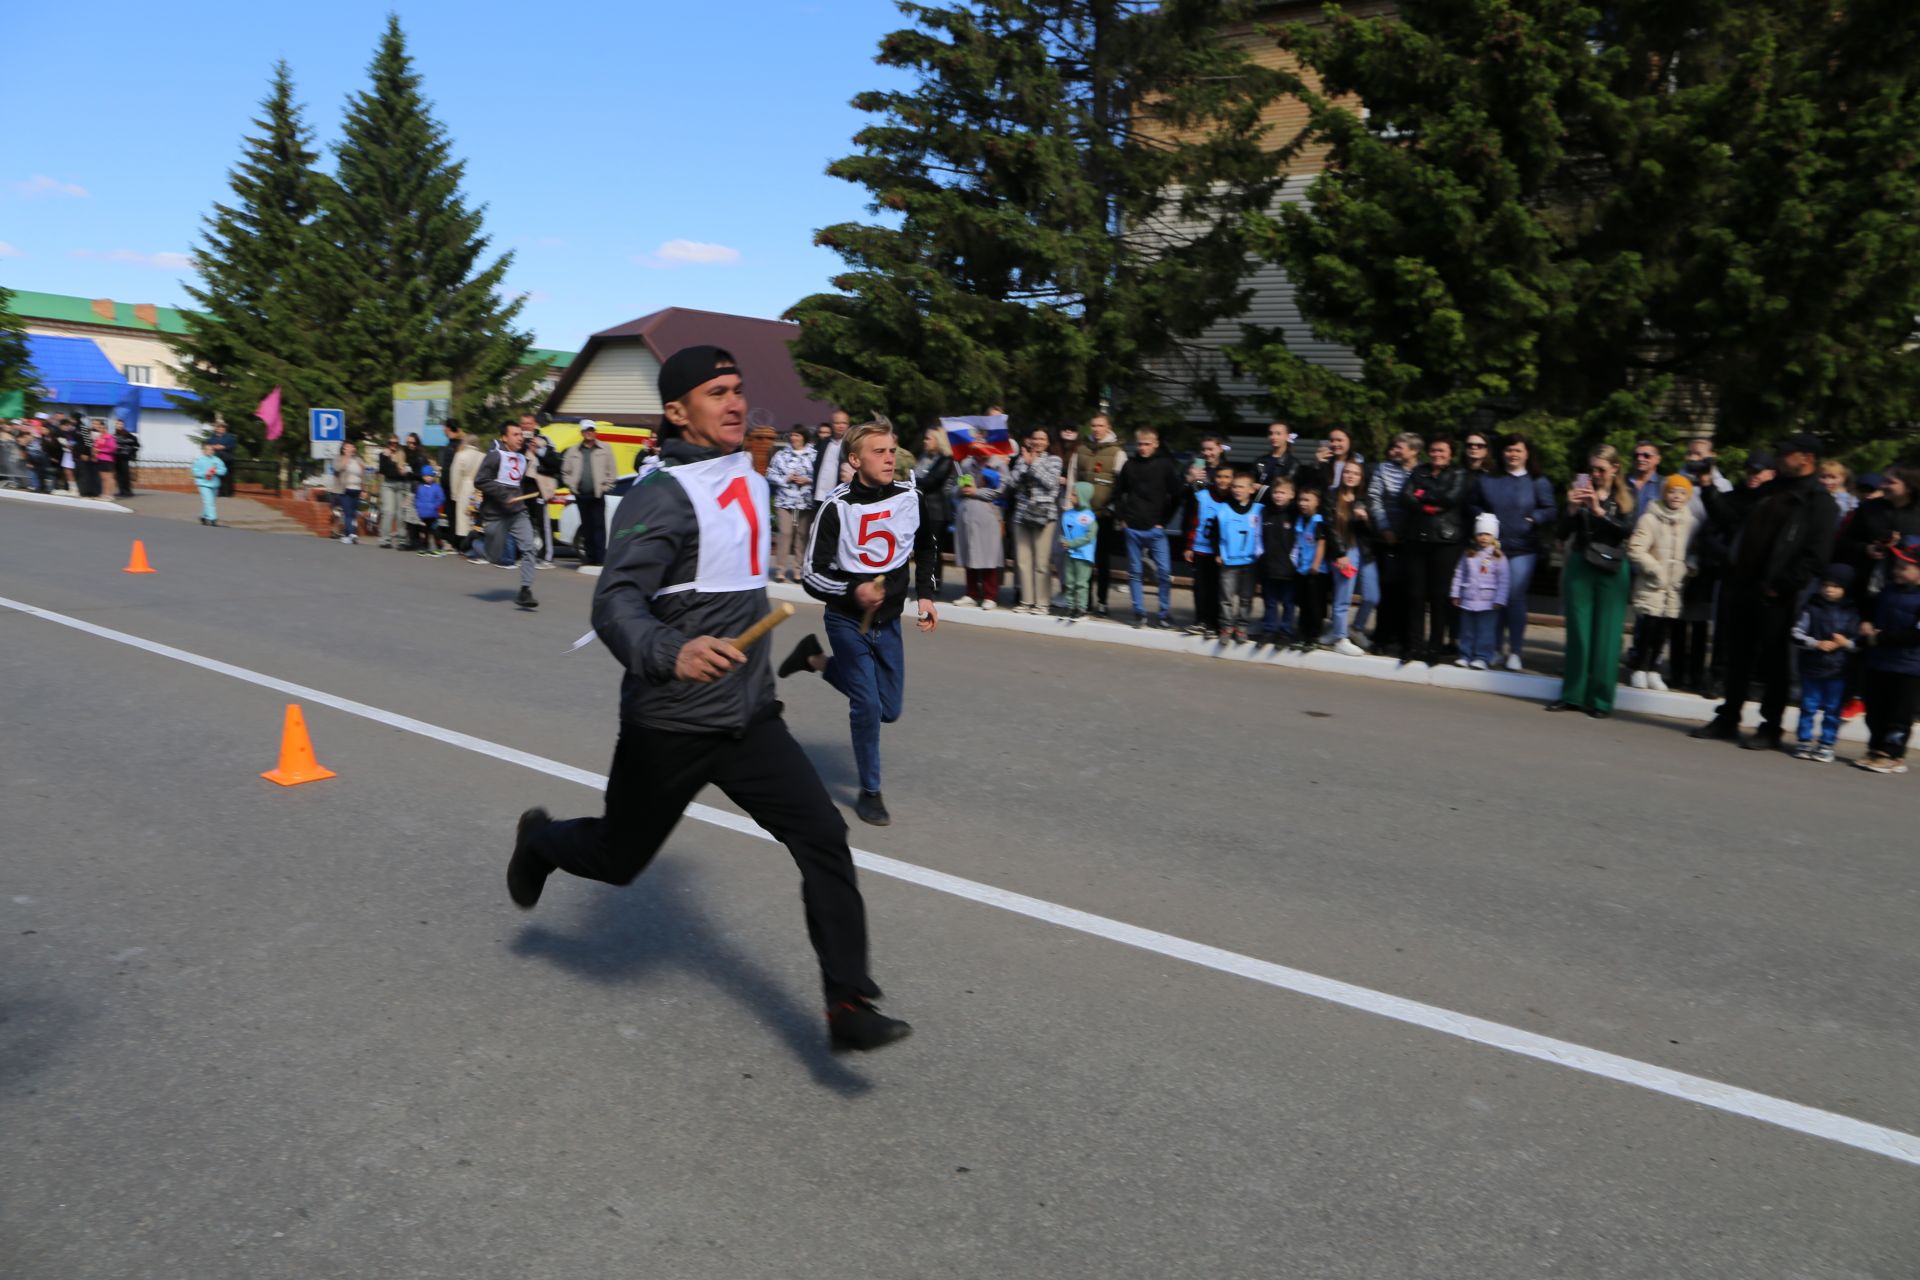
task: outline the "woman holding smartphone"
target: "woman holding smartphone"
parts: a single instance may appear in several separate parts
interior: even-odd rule
[[[1574,478],[1557,531],[1567,541],[1562,578],[1566,632],[1566,665],[1560,697],[1545,708],[1550,711],[1583,710],[1596,719],[1612,715],[1631,579],[1625,569],[1627,540],[1633,525],[1634,500],[1615,449],[1603,444],[1589,454],[1588,470]]]

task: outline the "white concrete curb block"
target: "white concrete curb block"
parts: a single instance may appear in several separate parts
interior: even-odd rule
[[[0,488],[0,498],[12,500],[88,510],[124,514],[133,514],[131,508],[103,499],[79,498]]]
[[[1058,616],[1020,615],[1007,610],[984,610],[942,603],[940,622],[1066,638],[1275,667],[1336,674],[1517,698],[1545,704],[1558,697],[1562,681],[1555,677],[1503,671],[1474,671],[1450,665],[1402,664],[1388,658],[1350,657],[1322,650],[1305,653],[1250,644],[1230,645],[1160,630],[1142,629],[1090,617],[1077,621]],[[1719,702],[1686,693],[1645,691],[1619,685],[1615,695],[1615,711],[1701,723],[1711,719]],[[769,583],[770,597],[802,602],[812,600],[798,585]],[[1841,740],[1864,743],[1868,736],[1862,719],[1842,725]],[[1749,728],[1759,723],[1758,708],[1749,703],[1743,721]],[[1791,735],[1797,722],[1797,710],[1790,707],[1784,728]]]

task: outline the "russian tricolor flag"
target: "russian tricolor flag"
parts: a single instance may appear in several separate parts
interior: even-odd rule
[[[961,462],[974,455],[992,456],[1010,456],[1014,451],[1005,414],[985,416],[943,417],[940,422],[948,437],[954,459]],[[975,431],[984,432],[984,443],[975,442]]]

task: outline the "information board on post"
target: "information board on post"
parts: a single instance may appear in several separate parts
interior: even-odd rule
[[[417,433],[423,446],[436,448],[447,443],[446,424],[451,412],[452,384],[449,380],[432,382],[409,382],[392,384],[394,433],[404,439],[408,433]]]
[[[315,459],[333,459],[339,456],[345,437],[346,416],[344,410],[335,408],[311,408],[309,415],[310,456]]]

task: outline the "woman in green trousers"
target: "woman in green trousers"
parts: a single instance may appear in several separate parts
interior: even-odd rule
[[[1589,455],[1588,471],[1574,478],[1558,533],[1567,540],[1562,577],[1566,635],[1563,685],[1559,698],[1547,706],[1547,711],[1583,710],[1596,719],[1612,715],[1630,586],[1625,545],[1633,525],[1634,496],[1625,480],[1617,450],[1602,444]]]

